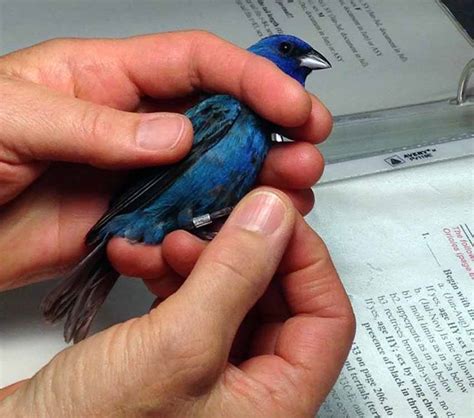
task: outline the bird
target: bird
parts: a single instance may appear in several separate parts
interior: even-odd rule
[[[42,301],[41,310],[47,322],[55,322],[64,318],[64,341],[77,343],[86,337],[96,314],[119,277],[119,273],[113,268],[106,256],[106,245],[112,237],[123,237],[130,241],[156,245],[161,243],[166,234],[178,229],[184,229],[210,240],[215,233],[206,231],[206,227],[226,217],[242,197],[252,189],[271,145],[271,139],[276,127],[256,114],[242,102],[229,95],[216,94],[208,96],[184,113],[192,123],[194,134],[193,146],[187,156],[179,162],[167,166],[153,167],[137,171],[131,182],[112,198],[107,211],[87,233],[84,241],[91,250],[54,289]],[[304,87],[307,76],[314,70],[331,68],[329,61],[306,42],[293,35],[279,34],[263,38],[250,47],[249,51],[271,61],[282,71],[297,81]]]

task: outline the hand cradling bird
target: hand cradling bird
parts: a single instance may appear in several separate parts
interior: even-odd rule
[[[271,135],[277,129],[230,95],[214,95],[203,100],[185,113],[192,123],[194,131],[194,143],[188,155],[177,163],[164,167],[150,168],[142,171],[140,176],[113,199],[108,210],[89,232],[86,237],[86,243],[92,250],[43,301],[41,307],[43,314],[48,321],[55,322],[65,317],[64,339],[75,343],[85,338],[94,317],[119,276],[108,261],[106,255],[107,242],[113,237],[123,237],[133,242],[142,242],[153,245],[161,244],[166,234],[178,229],[184,229],[208,239],[213,235],[205,231],[206,226],[228,215],[233,207],[254,185],[271,144]],[[329,62],[309,45],[297,37],[286,35],[275,35],[263,39],[250,47],[249,51],[268,59],[278,66],[282,71],[304,85],[307,76],[314,70],[330,68]]]

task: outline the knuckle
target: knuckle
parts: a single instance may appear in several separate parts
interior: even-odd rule
[[[67,39],[65,38],[53,38],[51,39],[45,40],[44,42],[40,43],[40,45],[46,48],[50,48],[54,49],[56,48],[63,47],[67,41]]]
[[[85,106],[81,116],[78,121],[79,123],[78,127],[84,139],[89,141],[94,142],[101,139],[103,133],[108,128],[104,125],[107,123],[104,112],[100,107],[90,106]]]
[[[41,48],[39,49],[45,53],[53,52],[62,51],[69,47],[70,45],[70,40],[67,38],[54,38],[43,41],[36,46],[36,47]]]
[[[210,62],[207,62],[209,54],[207,54],[208,49],[215,50],[218,42],[223,42],[221,39],[212,33],[204,30],[191,31],[191,41],[189,44],[189,56],[191,57],[188,61],[188,77],[190,84],[190,88],[193,90],[200,89],[203,81],[203,68],[210,68],[209,66]]]
[[[75,124],[73,131],[77,132],[77,137],[82,143],[80,150],[84,151],[85,156],[92,165],[100,166],[110,159],[114,147],[111,146],[104,150],[104,139],[113,127],[110,122],[106,110],[98,106],[85,106]]]
[[[260,61],[265,63],[263,65],[274,65],[263,58],[260,57],[253,54],[248,54],[242,58],[239,69],[237,73],[238,77],[238,83],[236,89],[236,94],[240,97],[242,97],[244,101],[251,102],[252,98],[251,92],[254,91],[254,86],[250,85],[254,79],[255,69],[255,64]],[[264,80],[260,80],[259,83],[260,83]]]
[[[72,46],[75,46],[83,41],[84,40],[74,38],[60,37],[58,38],[54,38],[41,42],[42,43],[38,44],[44,48],[49,49],[54,51],[56,50],[60,50],[62,51],[68,49]]]
[[[192,31],[192,36],[196,41],[204,43],[217,41],[222,39],[218,37],[218,36],[211,32],[206,30],[199,29],[199,30]]]

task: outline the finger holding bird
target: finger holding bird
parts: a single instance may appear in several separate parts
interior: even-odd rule
[[[271,146],[271,135],[278,129],[273,121],[264,120],[266,113],[272,119],[276,113],[266,111],[263,103],[258,103],[249,95],[252,89],[243,89],[241,84],[233,87],[250,107],[229,95],[210,95],[185,113],[192,123],[195,134],[191,152],[180,162],[164,167],[149,168],[138,173],[133,184],[129,184],[112,202],[110,208],[87,234],[86,242],[92,250],[65,279],[47,297],[41,306],[47,320],[56,321],[65,317],[65,340],[77,342],[86,337],[93,319],[104,300],[118,278],[119,274],[107,256],[106,248],[109,241],[115,237],[125,238],[129,241],[155,245],[162,243],[166,236],[173,231],[184,228],[198,235],[213,236],[198,227],[194,221],[232,208],[255,184]],[[308,44],[300,39],[289,35],[275,35],[261,40],[249,48],[250,51],[271,62],[302,87],[311,71],[330,68],[329,62]],[[267,171],[267,183],[278,183],[278,176],[292,169],[289,165],[280,167],[280,173],[273,163],[274,172]],[[305,122],[291,119],[290,112],[280,115],[283,125],[297,127]],[[303,190],[321,174],[316,172],[314,176],[298,184]],[[196,84],[204,83],[198,70],[194,69]],[[238,71],[247,72],[246,61],[239,63]],[[292,97],[280,97],[277,103],[292,102]],[[258,89],[267,81],[261,80],[253,88]],[[253,112],[252,107],[261,108],[260,116]],[[257,81],[251,78],[242,76],[242,80]],[[304,159],[300,159],[299,166],[305,166]],[[304,143],[287,146],[304,147]],[[276,100],[282,92],[276,91]]]

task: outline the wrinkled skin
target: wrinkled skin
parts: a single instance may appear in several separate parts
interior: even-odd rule
[[[209,245],[182,231],[173,232],[160,247],[133,245],[121,239],[111,240],[107,254],[118,272],[142,278],[161,303],[145,316],[110,328],[62,352],[32,378],[1,390],[0,415],[8,416],[13,411],[27,416],[214,415],[310,416],[321,403],[337,377],[353,337],[354,323],[350,305],[322,241],[305,223],[300,214],[309,212],[314,201],[310,188],[322,173],[323,163],[319,152],[310,144],[322,141],[331,130],[331,117],[321,103],[269,63],[207,33],[179,32],[117,40],[53,40],[0,58],[0,252],[5,259],[0,268],[0,289],[14,288],[64,272],[84,254],[83,236],[102,213],[123,175],[115,170],[163,164],[179,160],[190,149],[192,132],[189,121],[171,113],[188,107],[200,90],[233,94],[262,116],[284,127],[281,132],[299,141],[272,149],[259,180],[263,185],[280,187],[287,194],[263,188],[280,203],[281,220],[272,234],[257,231],[254,224],[230,219],[217,239]],[[139,124],[148,117],[136,112],[168,112],[159,117],[181,118],[182,130],[153,150],[138,147],[135,138]],[[252,194],[241,205],[243,213],[255,213]],[[227,58],[217,65],[212,59],[216,53]]]

